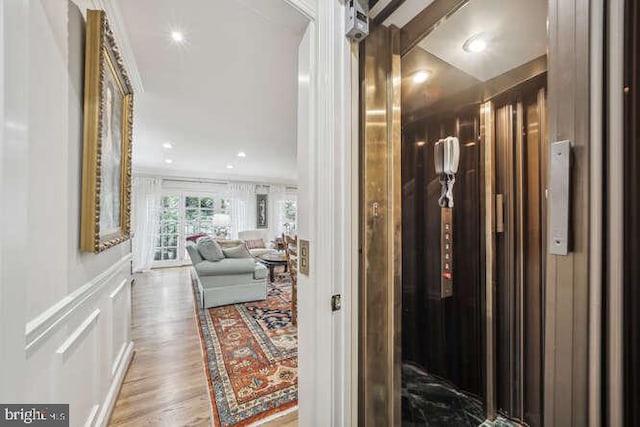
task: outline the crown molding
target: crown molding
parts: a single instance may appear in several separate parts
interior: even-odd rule
[[[175,179],[179,180],[184,179],[196,181],[216,181],[224,183],[234,182],[235,183],[244,183],[265,184],[291,186],[297,187],[298,181],[292,178],[275,177],[252,175],[215,173],[211,172],[207,173],[200,171],[194,171],[173,169],[158,167],[146,167],[134,165],[132,171],[134,176],[141,176],[160,177],[168,180]]]
[[[309,20],[314,21],[316,20],[317,12],[317,1],[311,0],[283,0],[288,4],[297,10],[309,19]]]
[[[91,9],[102,10],[106,13],[109,24],[114,34],[123,59],[126,65],[127,71],[133,88],[134,94],[138,95],[144,92],[143,84],[126,29],[118,3],[113,0],[72,0],[80,9],[86,19],[86,10]]]

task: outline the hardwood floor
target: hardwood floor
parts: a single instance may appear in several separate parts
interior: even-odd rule
[[[189,268],[156,269],[150,273],[137,275],[132,295],[132,338],[135,344],[135,356],[130,366],[119,394],[110,422],[111,426],[210,426],[210,407],[198,333],[195,322]],[[273,427],[297,427],[297,411],[262,425]]]

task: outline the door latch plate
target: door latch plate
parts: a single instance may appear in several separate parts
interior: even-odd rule
[[[340,294],[336,294],[331,297],[331,301],[332,311],[339,311],[341,308],[341,296]]]

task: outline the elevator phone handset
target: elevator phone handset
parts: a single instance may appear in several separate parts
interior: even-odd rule
[[[457,173],[458,169],[460,153],[459,142],[456,137],[447,137],[444,141],[444,158],[443,162],[444,168],[444,173],[448,175],[453,175]]]
[[[446,140],[441,139],[435,143],[434,148],[434,154],[435,170],[436,174],[440,175],[444,174],[444,141]]]
[[[453,187],[455,183],[455,175],[458,170],[460,154],[459,142],[458,138],[449,136],[436,142],[434,146],[434,153],[435,171],[440,176],[440,180],[442,187],[442,191],[439,200],[440,207],[453,207]]]

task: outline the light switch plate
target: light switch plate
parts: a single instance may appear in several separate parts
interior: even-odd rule
[[[309,275],[310,266],[309,265],[310,258],[309,253],[309,240],[299,240],[299,272],[307,276]]]

